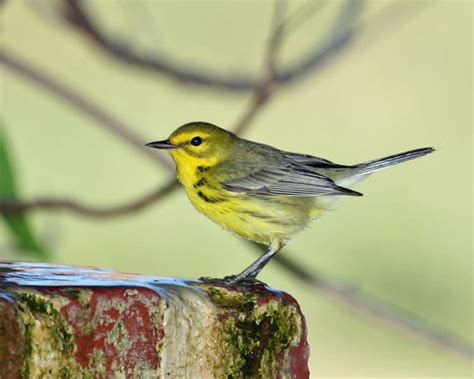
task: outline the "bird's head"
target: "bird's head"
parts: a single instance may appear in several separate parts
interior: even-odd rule
[[[182,126],[175,130],[167,140],[152,142],[145,145],[153,148],[166,149],[171,155],[177,165],[204,164],[207,166],[213,166],[225,160],[229,155],[234,142],[237,138],[235,135],[215,125],[204,122],[192,122]]]

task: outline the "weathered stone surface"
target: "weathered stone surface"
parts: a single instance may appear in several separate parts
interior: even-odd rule
[[[39,264],[10,262],[0,264],[0,378],[115,378],[228,378],[309,378],[307,363],[309,350],[306,339],[306,325],[298,304],[291,296],[259,284],[251,287],[227,287],[218,283],[209,284],[200,281],[150,277],[116,273],[105,270]]]

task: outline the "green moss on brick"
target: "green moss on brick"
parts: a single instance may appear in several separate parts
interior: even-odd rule
[[[280,372],[291,347],[299,345],[303,320],[296,306],[282,298],[277,294],[252,289],[252,291],[232,291],[224,287],[202,285],[198,286],[207,293],[207,297],[199,293],[198,299],[208,305],[208,297],[215,306],[205,308],[202,314],[203,320],[214,320],[218,318],[221,322],[209,323],[212,327],[205,331],[209,345],[209,366],[219,377],[236,378],[271,378]],[[84,310],[90,306],[90,290],[74,289],[62,291],[64,296],[53,293],[44,294],[31,289],[22,288],[13,290],[18,300],[18,313],[24,324],[25,347],[22,373],[22,377],[94,378],[106,375],[104,353],[96,349],[90,357],[87,369],[77,363],[74,356],[75,342],[74,334],[62,316],[60,308],[72,298],[77,299]],[[130,336],[120,319],[107,335],[107,342],[125,351],[130,343]],[[107,308],[126,311],[126,302],[120,301],[107,302]],[[133,372],[148,372],[150,379],[157,371],[140,364]],[[161,308],[152,316],[158,326],[161,322],[165,308]],[[85,323],[83,332],[93,333],[93,322]],[[126,297],[137,297],[137,291],[133,289],[126,292]],[[161,340],[156,347],[160,351],[163,345]],[[48,360],[37,359],[41,356],[48,356]]]
[[[119,320],[115,325],[113,329],[107,334],[107,343],[117,347],[119,351],[128,351],[132,344],[129,337],[128,332],[124,325],[122,321]]]
[[[72,355],[74,348],[74,335],[67,325],[64,319],[51,300],[46,297],[33,292],[24,292],[18,294],[19,304],[24,303],[32,314],[37,318],[50,323],[50,340],[51,346],[61,352],[65,355]]]
[[[104,375],[106,374],[106,370],[104,352],[100,350],[96,349],[95,348],[89,360],[89,364],[90,368],[94,370],[94,372],[98,375]]]
[[[23,354],[23,365],[21,370],[22,378],[52,377],[65,378],[85,378],[93,376],[76,363],[74,358],[75,340],[73,332],[69,327],[59,311],[65,299],[51,295],[45,296],[38,292],[31,289],[19,289],[14,291],[17,297],[18,311],[18,316],[22,319],[24,327],[25,347]],[[45,362],[37,357],[49,357]]]
[[[249,378],[274,377],[278,369],[278,359],[283,354],[288,353],[290,347],[299,345],[300,340],[302,320],[295,306],[289,302],[279,299],[271,299],[259,305],[257,299],[263,295],[253,291],[248,293],[232,291],[218,287],[209,287],[203,286],[211,300],[219,309],[219,316],[222,320],[221,339],[219,349],[222,353],[222,358],[226,360],[223,367],[227,367],[226,375],[230,378]]]
[[[29,324],[25,324],[24,327],[24,337],[25,341],[23,353],[23,362],[24,362],[21,369],[22,378],[27,378],[29,377],[30,369],[30,363],[31,359],[32,347],[31,340],[32,342],[31,334],[31,330],[32,326]]]
[[[89,308],[90,304],[90,301],[93,293],[92,290],[85,288],[64,288],[66,289],[62,289],[62,293],[78,301],[82,308]]]

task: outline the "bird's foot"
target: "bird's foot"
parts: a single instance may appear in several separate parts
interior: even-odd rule
[[[223,278],[200,277],[199,280],[205,283],[212,284],[221,285],[223,284],[227,286],[245,286],[265,285],[267,284],[259,280],[252,276],[230,275]]]
[[[221,280],[225,283],[229,285],[241,285],[246,286],[258,284],[265,284],[265,283],[259,280],[254,276],[253,276],[231,275],[230,276],[226,276]]]

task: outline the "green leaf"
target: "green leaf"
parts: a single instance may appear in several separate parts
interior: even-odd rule
[[[25,214],[1,213],[0,211],[0,215],[20,248],[31,252],[39,258],[46,259],[48,254],[34,233],[29,223]],[[5,128],[0,120],[0,198],[4,199],[19,200],[18,192],[12,160],[6,139],[6,135]]]

